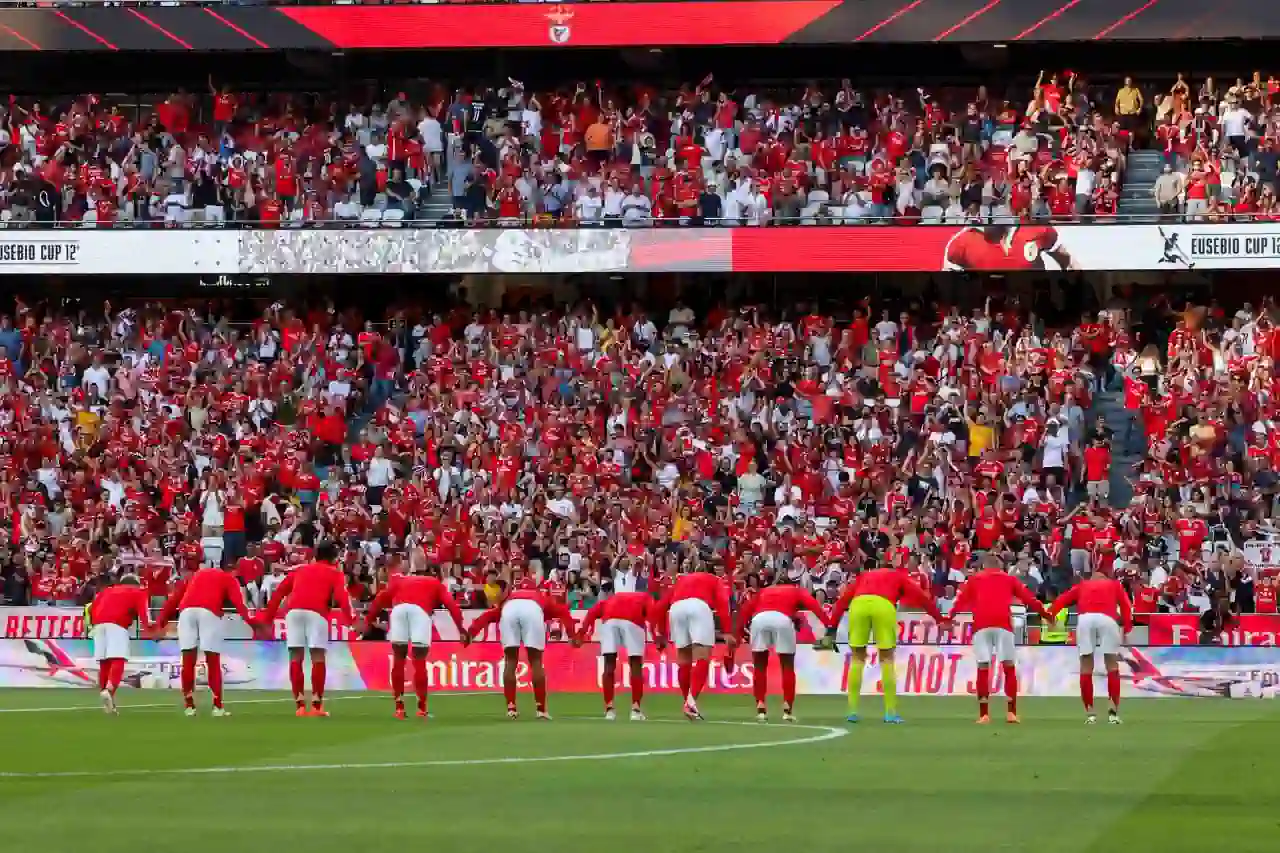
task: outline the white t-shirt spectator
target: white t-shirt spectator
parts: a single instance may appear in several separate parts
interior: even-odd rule
[[[1056,435],[1046,435],[1043,444],[1044,451],[1043,458],[1043,467],[1050,468],[1066,468],[1066,456],[1070,443],[1065,431],[1060,428]]]
[[[367,475],[367,485],[374,488],[388,486],[394,479],[394,467],[390,459],[376,456],[369,460]]]
[[[624,225],[632,226],[648,224],[651,217],[652,204],[649,198],[643,194],[631,193],[622,200],[622,217]]]
[[[92,364],[84,371],[83,378],[84,385],[92,387],[96,395],[105,399],[108,395],[108,390],[110,382],[110,372],[106,366],[101,364]]]
[[[600,223],[603,206],[602,201],[598,195],[587,194],[578,198],[575,203],[575,216],[579,221],[589,223]]]
[[[574,512],[574,503],[568,498],[563,496],[558,498],[553,498],[547,501],[546,508],[553,514],[561,518],[570,518]]]
[[[1248,123],[1253,119],[1250,112],[1240,107],[1236,107],[1223,112],[1221,119],[1224,135],[1228,137],[1245,135]]]

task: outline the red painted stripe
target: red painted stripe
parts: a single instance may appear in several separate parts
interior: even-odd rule
[[[1161,0],[1148,0],[1144,4],[1131,12],[1125,15],[1092,37],[1093,40],[1098,40],[1103,38],[1118,28],[1128,23],[1153,6],[1157,4]]]
[[[876,32],[919,6],[925,0],[914,0],[860,35],[854,41],[862,41]]]
[[[193,50],[192,46],[152,20],[147,16],[139,12],[133,8],[128,8],[125,10],[135,17],[139,19],[182,47],[187,50]]]
[[[38,51],[43,50],[40,46],[13,28],[7,25],[0,25],[1,28],[15,38],[25,44],[33,50]]]
[[[110,50],[117,51],[118,47],[95,32],[59,10],[53,10],[55,15],[86,34]]]
[[[992,1],[969,15],[953,26],[943,31],[933,38],[933,42],[938,42],[943,40],[1000,4],[1004,0],[990,0]]]
[[[203,7],[202,11],[254,44],[263,49],[270,49],[270,45],[259,39],[248,32],[207,7]]]
[[[1032,33],[1047,23],[1057,18],[1078,4],[1082,0],[1071,0],[1054,12],[1046,16],[1039,21],[1015,36],[1012,40],[1017,41]]]

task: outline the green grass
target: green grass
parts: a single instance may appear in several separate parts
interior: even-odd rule
[[[394,843],[438,851],[724,853],[743,851],[878,851],[1082,853],[1086,851],[1280,851],[1280,702],[1142,699],[1125,703],[1125,726],[1084,727],[1077,701],[1024,699],[1022,726],[974,726],[971,701],[931,698],[904,699],[905,727],[878,723],[879,701],[863,701],[864,723],[848,728],[837,697],[800,697],[801,726],[756,725],[749,698],[710,697],[702,709],[716,724],[685,723],[671,697],[651,697],[648,723],[604,722],[595,696],[552,696],[553,722],[507,721],[498,695],[436,696],[431,721],[392,719],[387,697],[333,697],[330,719],[294,719],[289,699],[255,692],[229,696],[233,719],[211,719],[203,696],[201,717],[181,717],[175,694],[158,691],[122,693],[127,706],[117,719],[102,715],[91,692],[0,690],[0,710],[89,706],[85,711],[0,713],[0,793],[0,851],[111,853],[169,849],[231,853],[377,850]],[[830,726],[849,734],[815,742],[743,749],[559,761],[498,763],[503,759],[687,750],[819,738]],[[341,764],[333,769],[241,771],[241,768]],[[226,773],[164,773],[195,768],[224,768]],[[30,777],[34,773],[101,774]]]

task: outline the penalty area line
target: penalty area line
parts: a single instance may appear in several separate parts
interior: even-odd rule
[[[804,737],[754,742],[619,752],[520,757],[516,756],[490,758],[354,763],[282,764],[177,768],[29,772],[0,772],[0,779],[121,778],[133,777],[227,775],[250,773],[282,773],[324,771],[373,770],[442,767],[458,767],[615,760],[729,752],[803,745],[827,741],[847,736],[849,732],[843,728],[810,725],[788,724],[785,729],[817,732]],[[761,723],[730,721],[702,721],[697,725],[726,725],[762,728]],[[676,720],[650,720],[655,723],[684,723]],[[764,728],[783,727],[769,725]]]

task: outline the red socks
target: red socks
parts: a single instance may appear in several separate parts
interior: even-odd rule
[[[1093,673],[1089,674],[1083,674],[1079,675],[1080,692],[1083,704],[1086,710],[1092,711],[1094,699],[1094,692]]]
[[[631,692],[633,706],[638,707],[640,706],[644,691],[644,683],[643,676],[636,678],[632,677]]]
[[[616,689],[616,673],[607,670],[602,677],[602,689],[603,697],[606,708],[613,708]]]
[[[691,680],[691,673],[692,663],[686,664],[681,662],[678,666],[678,683],[683,698],[687,700],[690,694]]]
[[[305,705],[305,683],[302,660],[290,659],[289,670],[291,687],[296,703],[300,706]],[[403,684],[403,677],[399,683]]]
[[[107,689],[110,673],[113,667],[114,659],[105,659],[99,661],[98,680],[98,687],[100,691]]]
[[[545,712],[546,708],[546,698],[547,692],[545,674],[538,676],[534,676],[532,680],[533,692],[534,692],[536,709]]]
[[[767,695],[768,683],[768,679],[767,668],[755,667],[753,686],[753,693],[757,706],[765,704]]]
[[[322,704],[326,677],[326,662],[322,661],[313,661],[311,669],[313,704],[318,705]]]
[[[205,658],[208,684],[213,695],[213,707],[221,708],[223,704],[223,672],[220,659],[220,654],[205,652]]]
[[[709,660],[705,659],[693,661],[690,685],[690,696],[695,702],[705,687],[708,679],[709,669]]]
[[[979,704],[980,716],[987,716],[989,712],[990,678],[990,668],[985,666],[977,669],[976,687]]]
[[[397,703],[402,702],[404,691],[406,675],[406,659],[393,656],[391,672],[391,684],[393,695]],[[301,676],[300,667],[299,665],[299,677]]]
[[[116,658],[113,663],[114,663],[110,677],[109,688],[113,696],[118,689],[124,676],[126,661],[120,658]]]
[[[517,688],[516,679],[513,677],[509,679],[504,679],[503,686],[503,691],[506,703],[510,706],[515,704],[516,700]]]
[[[413,661],[413,680],[415,693],[418,700],[419,709],[425,709],[427,705],[428,680],[427,676],[426,659],[421,657],[416,657]]]
[[[1121,683],[1119,671],[1110,671],[1107,673],[1108,695],[1113,707],[1117,709],[1120,703],[1120,693]]]
[[[1015,665],[1011,663],[1006,663],[1002,665],[1005,682],[1005,692],[1007,699],[1007,706],[1009,713],[1016,714],[1016,709],[1018,689],[1018,684]]]
[[[791,709],[794,703],[796,694],[796,674],[793,668],[783,668],[781,674],[784,708]]]
[[[186,707],[194,707],[195,672],[198,652],[195,648],[181,651],[181,687]]]

